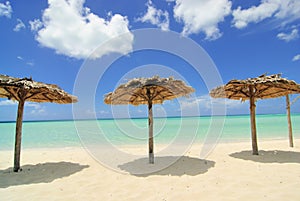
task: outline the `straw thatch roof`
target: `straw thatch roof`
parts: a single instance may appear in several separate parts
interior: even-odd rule
[[[77,102],[77,97],[71,95],[66,92],[56,85],[52,84],[47,84],[40,82],[33,81],[31,78],[15,78],[8,76],[4,75],[0,75],[0,98],[7,98],[13,100],[20,101],[22,94],[22,99],[32,102],[52,102],[61,104]]]
[[[250,78],[243,80],[237,80],[235,79],[230,81],[225,85],[218,87],[214,89],[210,92],[211,97],[216,98],[226,98],[240,100],[244,101],[249,99],[250,93],[249,86],[252,86],[255,99],[262,99],[273,98],[288,95],[286,94],[300,93],[300,86],[296,82],[292,80],[288,80],[284,78],[281,78],[281,74],[275,74],[270,76],[262,75],[256,78]]]
[[[151,78],[136,78],[129,81],[128,83],[120,85],[116,90],[105,95],[104,103],[109,104],[131,104],[133,105],[148,104],[150,100],[153,104],[162,104],[166,100],[170,100],[182,96],[186,96],[194,91],[193,87],[187,86],[182,80],[176,80],[172,78],[162,78],[155,76]]]

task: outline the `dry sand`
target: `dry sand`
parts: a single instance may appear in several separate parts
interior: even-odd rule
[[[142,200],[260,200],[300,200],[300,139],[295,141],[296,147],[289,149],[287,140],[259,141],[260,155],[256,156],[251,155],[250,142],[230,143],[220,143],[205,160],[199,158],[201,144],[194,144],[186,154],[171,166],[161,171],[144,175],[135,175],[129,174],[142,166],[149,166],[144,159],[132,161],[118,166],[126,173],[122,173],[103,166],[92,157],[82,148],[34,149],[27,149],[22,151],[22,172],[16,173],[11,172],[11,168],[13,155],[12,151],[0,151],[0,201],[25,200]],[[155,159],[157,163],[172,159],[172,155]],[[136,151],[145,151],[146,147],[141,146],[137,148],[133,147],[127,148]]]

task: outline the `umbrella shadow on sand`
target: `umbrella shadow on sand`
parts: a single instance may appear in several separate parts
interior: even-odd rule
[[[266,163],[300,163],[300,152],[284,151],[277,150],[273,150],[265,151],[261,150],[260,152],[259,150],[259,155],[252,155],[252,151],[243,151],[230,154],[230,156],[236,158],[245,160],[249,160],[257,162]]]
[[[155,164],[148,164],[149,158],[142,158],[117,166],[122,170],[136,176],[141,177],[146,177],[152,175],[166,175],[177,176],[188,175],[193,176],[206,173],[210,168],[214,167],[215,163],[214,161],[205,160],[186,156],[179,157],[173,156],[166,156],[162,157],[156,157]]]
[[[13,168],[9,168],[4,170],[0,170],[0,188],[5,188],[13,186],[28,184],[45,183],[49,183],[57,179],[69,176],[84,169],[90,167],[87,165],[81,165],[77,163],[65,162],[51,162],[53,163],[47,162],[49,163],[45,163],[33,165],[26,165],[22,166],[22,171],[18,172],[19,173],[13,172]]]

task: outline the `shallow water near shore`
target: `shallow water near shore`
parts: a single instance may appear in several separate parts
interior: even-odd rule
[[[143,118],[139,119],[121,119],[115,120],[111,119],[99,120],[59,121],[48,121],[24,122],[23,125],[22,148],[67,147],[81,146],[83,139],[85,144],[88,143],[100,144],[104,142],[116,145],[147,144],[148,134],[148,118]],[[239,115],[241,116],[211,117],[190,117],[154,118],[154,135],[156,144],[167,144],[173,142],[202,142],[211,137],[215,141],[246,141],[251,139],[250,122],[249,115]],[[256,119],[257,123],[257,131],[258,139],[288,139],[288,134],[287,119],[285,114],[273,115],[257,115]],[[15,122],[0,123],[0,150],[9,150],[14,148]],[[293,133],[295,138],[300,138],[300,114],[292,114]],[[210,130],[215,126],[221,127],[211,136]],[[211,122],[217,122],[215,125]]]

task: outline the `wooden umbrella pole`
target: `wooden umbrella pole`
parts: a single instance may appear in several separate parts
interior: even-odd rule
[[[257,141],[256,126],[256,122],[255,115],[256,117],[255,111],[256,107],[255,102],[255,98],[253,90],[253,86],[250,86],[250,98],[250,110],[251,126],[252,142],[252,147],[253,155],[258,155],[258,148]]]
[[[149,134],[149,163],[152,164],[154,163],[154,157],[153,140],[153,118],[152,105],[152,101],[149,101],[148,106],[148,118]]]
[[[286,95],[286,102],[287,118],[288,122],[289,138],[289,146],[291,147],[295,146],[293,144],[293,140],[292,125],[291,121],[290,106],[290,102],[289,95]]]
[[[14,172],[18,172],[20,168],[20,159],[21,147],[22,129],[23,113],[25,100],[21,99],[19,102],[18,107],[18,111],[16,123],[16,127],[15,144],[14,162],[14,166],[13,170]]]

